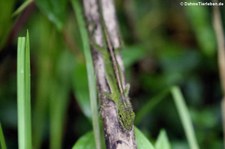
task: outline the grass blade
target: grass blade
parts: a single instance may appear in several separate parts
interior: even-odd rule
[[[188,109],[185,103],[184,99],[180,90],[178,87],[175,86],[171,88],[171,92],[179,115],[182,122],[183,127],[188,141],[189,145],[191,149],[199,149],[199,147],[197,143],[197,140],[195,135],[193,126],[191,120],[188,110]]]
[[[50,99],[51,104],[50,105],[50,149],[60,149],[62,148],[63,138],[63,130],[64,124],[66,117],[65,118],[66,109],[68,102],[68,94],[69,96],[68,90],[69,92],[68,88],[64,87],[62,83],[62,87],[61,89],[58,83],[57,85],[56,81],[53,87],[52,87]]]
[[[30,149],[32,148],[31,137],[31,118],[30,99],[30,53],[29,40],[29,36],[28,31],[25,39],[25,37],[19,37],[18,40],[18,46],[17,65],[17,92],[18,120],[18,137],[19,149]]]
[[[70,83],[72,68],[73,70],[73,65],[70,63],[73,63],[73,58],[74,58],[69,52],[65,50],[60,50],[62,51],[59,51],[60,56],[57,59],[58,63],[56,67],[55,66],[55,71],[54,76],[52,75],[53,80],[52,81],[52,85],[50,91],[50,98],[49,96],[50,106],[50,149],[61,149],[63,144],[63,139],[65,122],[67,119],[67,117],[65,117],[69,100]],[[57,48],[58,47],[54,48],[57,49]]]
[[[75,12],[77,20],[78,25],[80,29],[80,33],[81,35],[84,53],[85,58],[86,62],[86,66],[88,77],[89,92],[91,108],[92,112],[92,121],[94,133],[95,141],[96,145],[96,149],[100,149],[101,146],[100,137],[99,121],[97,104],[96,85],[93,63],[92,59],[91,52],[89,44],[88,35],[82,13],[81,8],[81,7],[78,0],[72,0],[73,8]]]
[[[36,32],[36,28],[38,27],[38,35],[36,41],[39,46],[36,51],[36,82],[35,99],[33,107],[33,113],[32,118],[33,122],[32,127],[33,125],[32,134],[32,144],[34,149],[40,149],[42,145],[43,141],[45,137],[46,126],[49,124],[48,117],[49,119],[48,110],[50,102],[50,90],[52,86],[52,81],[55,80],[52,76],[54,76],[53,70],[55,54],[56,49],[55,46],[56,45],[58,46],[56,39],[58,36],[56,33],[55,28],[53,28],[52,23],[48,21],[45,17],[37,17],[39,18],[35,20],[32,32]]]
[[[18,15],[19,14],[28,6],[34,1],[32,0],[27,0],[13,13],[12,17],[13,15],[13,17]]]
[[[6,144],[3,132],[2,127],[0,122],[0,141],[1,149],[6,149],[6,147],[7,149]]]

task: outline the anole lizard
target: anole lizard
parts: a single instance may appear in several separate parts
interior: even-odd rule
[[[126,85],[125,90],[124,88],[121,76],[122,74],[120,67],[116,58],[115,49],[112,45],[111,41],[110,41],[106,26],[103,20],[103,36],[105,40],[105,46],[101,47],[97,46],[94,46],[101,52],[103,59],[105,72],[108,85],[109,85],[110,93],[105,93],[106,96],[116,104],[118,119],[121,126],[125,131],[131,131],[133,127],[133,124],[135,116],[128,96],[129,90],[129,84]]]

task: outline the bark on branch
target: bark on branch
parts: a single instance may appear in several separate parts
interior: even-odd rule
[[[107,83],[106,78],[103,59],[100,53],[94,47],[90,47],[92,48],[92,53],[97,81],[99,96],[101,107],[101,114],[103,121],[104,129],[104,133],[106,144],[107,149],[137,149],[134,135],[134,131],[126,132],[121,128],[118,119],[118,115],[115,103],[108,99],[104,96],[102,96],[104,92],[109,92],[109,88]],[[89,34],[89,38],[92,43],[101,47],[104,45],[104,38],[102,28],[103,22],[105,23],[106,29],[109,34],[109,37],[114,48],[120,48],[121,44],[119,31],[116,19],[114,3],[113,0],[83,0],[84,11],[85,15],[86,22]],[[124,72],[124,68],[121,56],[117,53],[116,58],[120,66],[122,71]],[[124,87],[125,85],[125,78],[122,74],[122,81]]]

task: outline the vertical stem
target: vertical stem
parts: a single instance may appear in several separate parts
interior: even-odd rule
[[[222,114],[221,112],[222,116],[222,121],[223,125],[222,123],[223,129],[223,136],[224,142],[223,140],[224,146],[225,148],[225,99],[223,98],[221,102],[221,107],[222,111],[221,109]]]
[[[186,105],[184,101],[184,99],[180,90],[178,87],[172,87],[171,92],[173,96],[174,101],[177,109],[184,128],[185,132],[189,145],[191,149],[199,149],[197,142],[197,140],[195,136],[193,125],[192,125],[190,116]]]
[[[224,147],[225,145],[225,96],[224,98],[225,92],[225,40],[224,33],[222,25],[221,18],[218,5],[217,7],[216,5],[214,8],[213,6],[213,22],[215,33],[217,39],[218,57],[218,61],[220,77],[221,84],[222,88],[223,96],[221,104],[222,112],[223,125],[224,141]],[[216,0],[214,0],[214,2],[219,2]]]
[[[78,0],[72,0],[73,4],[74,10],[76,14],[77,20],[78,25],[80,29],[80,32],[82,40],[82,44],[86,62],[86,67],[88,76],[88,80],[89,94],[91,106],[92,116],[92,122],[95,139],[96,147],[96,149],[101,149],[101,143],[100,132],[98,112],[96,89],[96,81],[95,77],[93,64],[90,46],[89,45],[88,35],[85,23],[83,17],[81,9],[81,7]]]

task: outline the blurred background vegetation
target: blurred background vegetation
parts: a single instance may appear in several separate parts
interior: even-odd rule
[[[201,6],[189,7],[180,6],[180,0],[127,0],[121,1],[115,0],[116,8],[121,35],[124,42],[122,54],[126,70],[127,81],[132,85],[130,94],[134,110],[137,115],[136,124],[149,139],[154,141],[163,127],[166,131],[174,149],[188,148],[184,132],[177,112],[171,96],[165,93],[172,85],[176,84],[180,86],[190,110],[198,141],[201,148],[223,148],[223,140],[221,110],[220,105],[222,96],[219,77],[217,59],[217,48],[215,35],[212,24],[212,7]],[[49,144],[52,149],[63,148],[71,148],[78,138],[86,132],[92,129],[86,70],[79,32],[74,12],[71,6],[71,0],[40,0],[32,1],[21,11],[15,12],[25,2],[21,0],[0,0],[0,119],[9,149],[17,149],[17,126],[16,59],[17,37],[24,35],[28,28],[30,35],[31,57],[31,73],[32,87],[31,91],[32,107],[33,143],[34,148],[49,148]],[[225,6],[221,6],[222,22],[225,23]],[[198,0],[191,0],[192,3]]]

